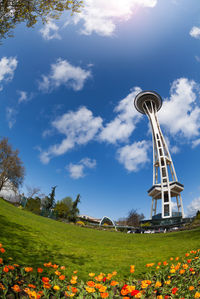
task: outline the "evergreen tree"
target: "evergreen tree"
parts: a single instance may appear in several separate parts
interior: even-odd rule
[[[55,187],[52,187],[52,190],[48,197],[44,198],[46,199],[46,209],[49,210],[53,209],[55,206],[55,190],[57,186],[53,186]]]
[[[75,222],[76,222],[78,214],[79,214],[78,204],[80,203],[80,194],[78,194],[76,200],[73,202],[71,212],[69,218],[70,221]]]

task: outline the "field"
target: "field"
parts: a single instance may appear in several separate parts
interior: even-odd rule
[[[19,209],[0,199],[0,241],[5,247],[7,256],[11,256],[15,262],[21,265],[32,266],[42,266],[44,262],[50,261],[59,265],[63,265],[72,270],[78,270],[80,278],[85,279],[90,271],[95,273],[106,272],[110,272],[116,270],[121,278],[129,277],[129,266],[135,264],[135,277],[140,277],[145,270],[145,266],[147,263],[163,261],[170,258],[183,255],[189,250],[199,248],[200,229],[190,231],[151,235],[147,234],[128,234],[116,232],[100,231],[63,223],[35,215],[29,212]]]

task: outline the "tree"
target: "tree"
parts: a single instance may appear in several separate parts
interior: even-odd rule
[[[132,209],[128,214],[127,221],[127,225],[132,226],[137,226],[135,227],[139,226],[141,220],[143,220],[145,218],[143,214],[140,214],[136,211],[138,210]]]
[[[26,209],[34,213],[39,215],[41,211],[40,212],[41,205],[41,201],[39,197],[34,197],[36,198],[28,198],[27,204],[26,205]]]
[[[18,155],[20,151],[16,150],[13,150],[11,145],[9,143],[8,145],[8,140],[7,138],[3,138],[0,142],[0,191],[1,191],[3,187],[9,184],[15,192],[18,188],[23,182],[25,171],[25,169],[21,160]]]
[[[57,216],[61,218],[65,218],[68,219],[69,215],[70,215],[73,203],[73,201],[71,197],[66,197],[64,198],[56,203],[54,210],[55,211]]]
[[[200,219],[200,211],[198,210],[196,214],[196,219]]]
[[[117,220],[117,224],[121,226],[126,226],[127,224],[127,218],[120,218]]]
[[[46,209],[49,210],[53,209],[55,206],[55,190],[57,186],[54,186],[53,188],[52,186],[52,190],[48,197],[46,197]]]
[[[71,210],[73,205],[73,201],[71,197],[69,197],[69,196],[64,198],[60,201],[63,202],[68,208],[70,212]]]
[[[78,204],[80,203],[80,194],[78,194],[76,200],[73,202],[72,207],[69,218],[70,221],[75,222],[76,222],[78,214],[79,214]]]
[[[62,12],[66,10],[71,10],[73,14],[75,12],[79,12],[79,8],[83,5],[81,0],[0,0],[0,39],[5,38],[12,35],[11,31],[15,28],[18,23],[26,22],[26,27],[33,27],[40,19],[44,24],[50,19],[58,19],[62,13]]]
[[[37,197],[41,198],[45,196],[43,195],[45,194],[41,193],[41,188],[39,187],[34,187],[27,185],[26,184],[27,193],[27,197],[30,198],[34,198],[37,194]]]
[[[55,209],[54,210],[56,214],[59,218],[63,218],[67,219],[70,213],[70,210],[68,205],[67,205],[62,201],[58,201],[55,206]]]

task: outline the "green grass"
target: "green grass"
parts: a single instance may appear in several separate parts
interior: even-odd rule
[[[0,199],[0,242],[5,247],[7,256],[13,257],[15,262],[21,265],[34,266],[40,266],[45,262],[51,261],[60,265],[65,265],[70,271],[79,270],[79,276],[84,279],[87,277],[89,272],[103,272],[107,273],[116,270],[123,279],[129,275],[129,266],[133,263],[136,267],[136,276],[140,276],[145,270],[145,263],[162,261],[171,257],[181,256],[190,249],[196,249],[200,247],[200,229],[189,231],[150,235],[148,234],[128,234],[116,232],[100,231],[63,223],[35,215],[29,212],[21,210]]]

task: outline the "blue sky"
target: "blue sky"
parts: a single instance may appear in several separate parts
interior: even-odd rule
[[[24,24],[18,25],[14,32],[14,38],[5,39],[0,47],[0,80],[1,106],[0,115],[1,137],[7,136],[14,148],[18,148],[26,169],[26,177],[21,191],[26,192],[26,185],[40,187],[42,192],[48,194],[53,186],[57,185],[56,197],[57,201],[68,195],[74,198],[81,193],[80,213],[96,217],[108,216],[114,219],[125,217],[132,208],[149,218],[150,214],[151,200],[146,192],[152,186],[152,150],[151,135],[147,118],[136,111],[133,104],[134,97],[141,90],[154,90],[160,94],[163,99],[163,106],[158,115],[163,132],[167,140],[179,181],[184,184],[185,188],[182,194],[185,213],[189,215],[200,209],[200,172],[199,163],[200,157],[200,81],[199,77],[200,65],[200,4],[198,0],[123,0],[89,0],[80,14],[73,16],[66,12],[59,21],[50,20],[47,25],[38,24],[32,29],[27,29]]]

